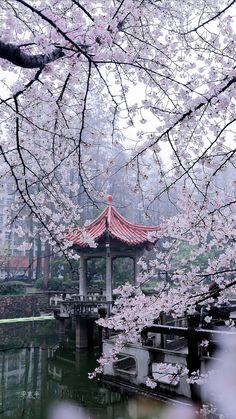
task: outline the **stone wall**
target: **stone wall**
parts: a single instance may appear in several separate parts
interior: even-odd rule
[[[8,323],[0,324],[0,350],[21,348],[25,347],[29,347],[31,345],[38,347],[42,346],[48,347],[52,347],[58,340],[56,333],[57,322],[53,318],[52,320],[36,321],[30,321],[14,323]]]
[[[26,317],[39,316],[40,312],[44,312],[49,310],[49,298],[47,293],[39,293],[37,294],[15,295],[8,295],[0,296],[0,319],[5,319]]]

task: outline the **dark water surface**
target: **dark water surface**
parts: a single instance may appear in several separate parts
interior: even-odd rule
[[[72,330],[67,330],[63,345],[59,341],[58,335],[56,331],[56,321],[48,321],[5,324],[0,324],[0,419],[46,419],[48,408],[53,402],[67,400],[75,402],[86,409],[90,416],[95,419],[131,419],[158,418],[163,406],[161,402],[146,398],[130,395],[126,392],[112,391],[99,385],[95,380],[88,380],[88,372],[94,370],[96,363],[95,356],[84,352],[76,353],[74,349],[73,334]]]

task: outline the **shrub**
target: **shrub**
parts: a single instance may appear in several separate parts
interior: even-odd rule
[[[24,282],[16,281],[6,281],[8,282],[4,282],[0,283],[0,294],[3,295],[15,295],[24,294],[26,289],[26,284],[22,283]]]
[[[50,280],[49,278],[48,285],[48,289],[55,290],[62,290],[63,288],[63,283],[62,279],[56,278],[51,278]]]
[[[63,279],[55,278],[50,278],[48,284],[48,289],[50,290],[57,291],[61,291],[64,289],[71,289],[75,288],[79,286],[79,281],[75,281],[69,280],[63,281]],[[43,289],[44,288],[43,279],[38,279],[35,283],[35,287],[39,289]]]
[[[71,280],[65,280],[67,281],[63,281],[62,286],[62,288],[69,289],[71,289],[75,287],[74,282]]]
[[[35,282],[35,287],[38,289],[43,289],[43,279],[39,278],[41,279],[37,279]]]
[[[48,282],[48,289],[55,290],[59,290],[63,289],[63,284],[61,279],[55,278],[50,278]],[[44,289],[44,283],[43,279],[38,279],[35,283],[36,288],[40,289]]]

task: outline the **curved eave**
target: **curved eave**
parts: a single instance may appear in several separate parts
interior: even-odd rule
[[[113,239],[119,241],[124,244],[128,246],[136,246],[143,245],[141,246],[149,245],[153,245],[158,241],[158,237],[154,240],[148,240],[147,237],[139,238],[136,237],[131,239],[131,237],[128,238],[123,235],[121,236],[114,234],[110,231],[106,230],[103,232],[98,236],[94,239],[91,235],[91,237],[95,242],[99,244],[99,242],[104,235],[106,234],[104,233],[108,233],[112,240]],[[82,242],[79,238],[77,239],[71,239],[72,243],[73,246],[77,246],[81,248],[88,248],[90,247],[88,243],[83,241]]]
[[[97,218],[83,228],[78,228],[77,233],[67,234],[66,238],[72,242],[75,245],[82,248],[90,247],[86,240],[86,236],[96,242],[98,242],[105,233],[108,232],[111,238],[115,239],[129,246],[134,246],[150,244],[152,245],[159,239],[153,236],[153,239],[148,239],[149,234],[157,235],[160,230],[160,226],[149,226],[138,224],[134,224],[126,220],[113,206],[109,205]]]

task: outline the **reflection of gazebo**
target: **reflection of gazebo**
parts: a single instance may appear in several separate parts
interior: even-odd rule
[[[80,226],[77,231],[67,235],[67,239],[73,243],[73,248],[80,253],[80,295],[87,296],[87,260],[92,257],[96,257],[105,258],[106,264],[106,299],[112,301],[112,263],[115,258],[120,257],[129,257],[133,259],[134,267],[134,282],[136,279],[138,272],[137,260],[145,249],[150,250],[158,237],[159,226],[148,226],[130,223],[112,206],[112,196],[108,195],[108,205],[100,215],[93,221],[82,228]],[[96,247],[91,247],[91,239],[96,243]]]

